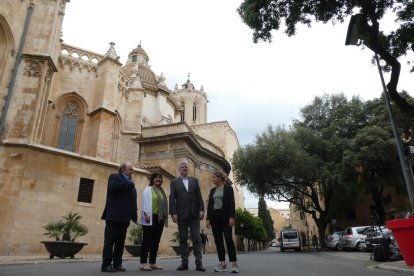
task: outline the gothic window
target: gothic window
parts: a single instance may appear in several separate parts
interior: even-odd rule
[[[197,121],[196,120],[196,118],[197,110],[196,103],[193,103],[193,122]]]
[[[75,102],[71,101],[66,104],[66,105],[63,111],[61,123],[60,127],[58,144],[58,148],[70,151],[74,151],[74,147],[76,131],[78,125],[79,113],[79,108]]]
[[[182,109],[181,114],[181,122],[184,122],[185,120],[185,106],[183,101],[181,104]]]
[[[0,90],[2,94],[6,89],[6,82],[8,81],[1,81],[4,77],[4,75],[8,75],[8,73],[6,74],[7,63],[6,61],[11,58],[10,54],[14,55],[13,54],[15,50],[14,49],[14,39],[12,35],[13,32],[11,31],[6,19],[3,16],[3,12],[1,12],[0,17]],[[1,99],[1,102],[3,102],[3,99]]]

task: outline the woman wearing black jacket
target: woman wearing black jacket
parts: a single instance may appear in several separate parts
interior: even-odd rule
[[[223,236],[227,246],[229,259],[232,264],[231,273],[238,273],[238,267],[235,246],[232,237],[232,228],[235,224],[235,204],[233,188],[229,185],[225,184],[226,177],[224,173],[219,171],[212,172],[212,182],[217,186],[211,189],[209,196],[207,215],[207,220],[206,225],[208,229],[211,226],[220,263],[214,270],[217,272],[227,271],[227,266],[225,262],[225,252]]]

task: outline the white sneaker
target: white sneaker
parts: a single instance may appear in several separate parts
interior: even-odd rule
[[[227,265],[224,263],[225,264],[221,263],[215,268],[214,267],[214,271],[217,272],[223,272],[227,271]]]
[[[239,272],[238,269],[238,265],[237,264],[233,264],[232,266],[231,273],[238,273]]]

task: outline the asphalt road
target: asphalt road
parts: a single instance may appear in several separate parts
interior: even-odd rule
[[[279,276],[286,275],[320,276],[324,275],[345,276],[349,275],[356,276],[407,275],[401,273],[382,271],[373,267],[377,264],[369,259],[370,253],[358,252],[281,252],[277,249],[273,248],[270,250],[263,252],[240,254],[238,256],[240,274],[245,275],[259,276],[264,275],[275,275]],[[63,276],[68,275],[72,276],[77,275],[114,275],[114,273],[104,273],[100,272],[100,267],[101,263],[96,261],[88,262],[81,262],[77,261],[71,262],[55,259],[53,262],[32,264],[4,265],[0,265],[0,275],[4,276],[9,275],[56,275]],[[213,269],[218,263],[216,255],[210,254],[203,257],[203,263],[207,270],[206,272],[201,272],[195,271],[194,258],[190,257],[190,269],[187,271],[175,271],[180,261],[177,257],[162,258],[157,262],[164,267],[164,270],[152,271],[149,272],[139,271],[139,260],[130,260],[123,262],[128,272],[117,272],[116,275],[120,274],[124,276],[131,275],[143,274],[147,273],[153,275],[199,275],[216,274]],[[230,274],[230,272],[222,272],[221,274]]]

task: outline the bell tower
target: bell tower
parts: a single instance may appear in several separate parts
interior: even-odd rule
[[[188,74],[188,78],[186,83],[182,84],[181,89],[178,89],[177,84],[173,93],[176,98],[180,104],[182,109],[180,121],[185,122],[189,125],[194,125],[203,124],[207,123],[207,104],[208,102],[207,95],[204,91],[203,85],[199,90],[195,89],[195,86],[191,83],[190,78],[190,74]]]

